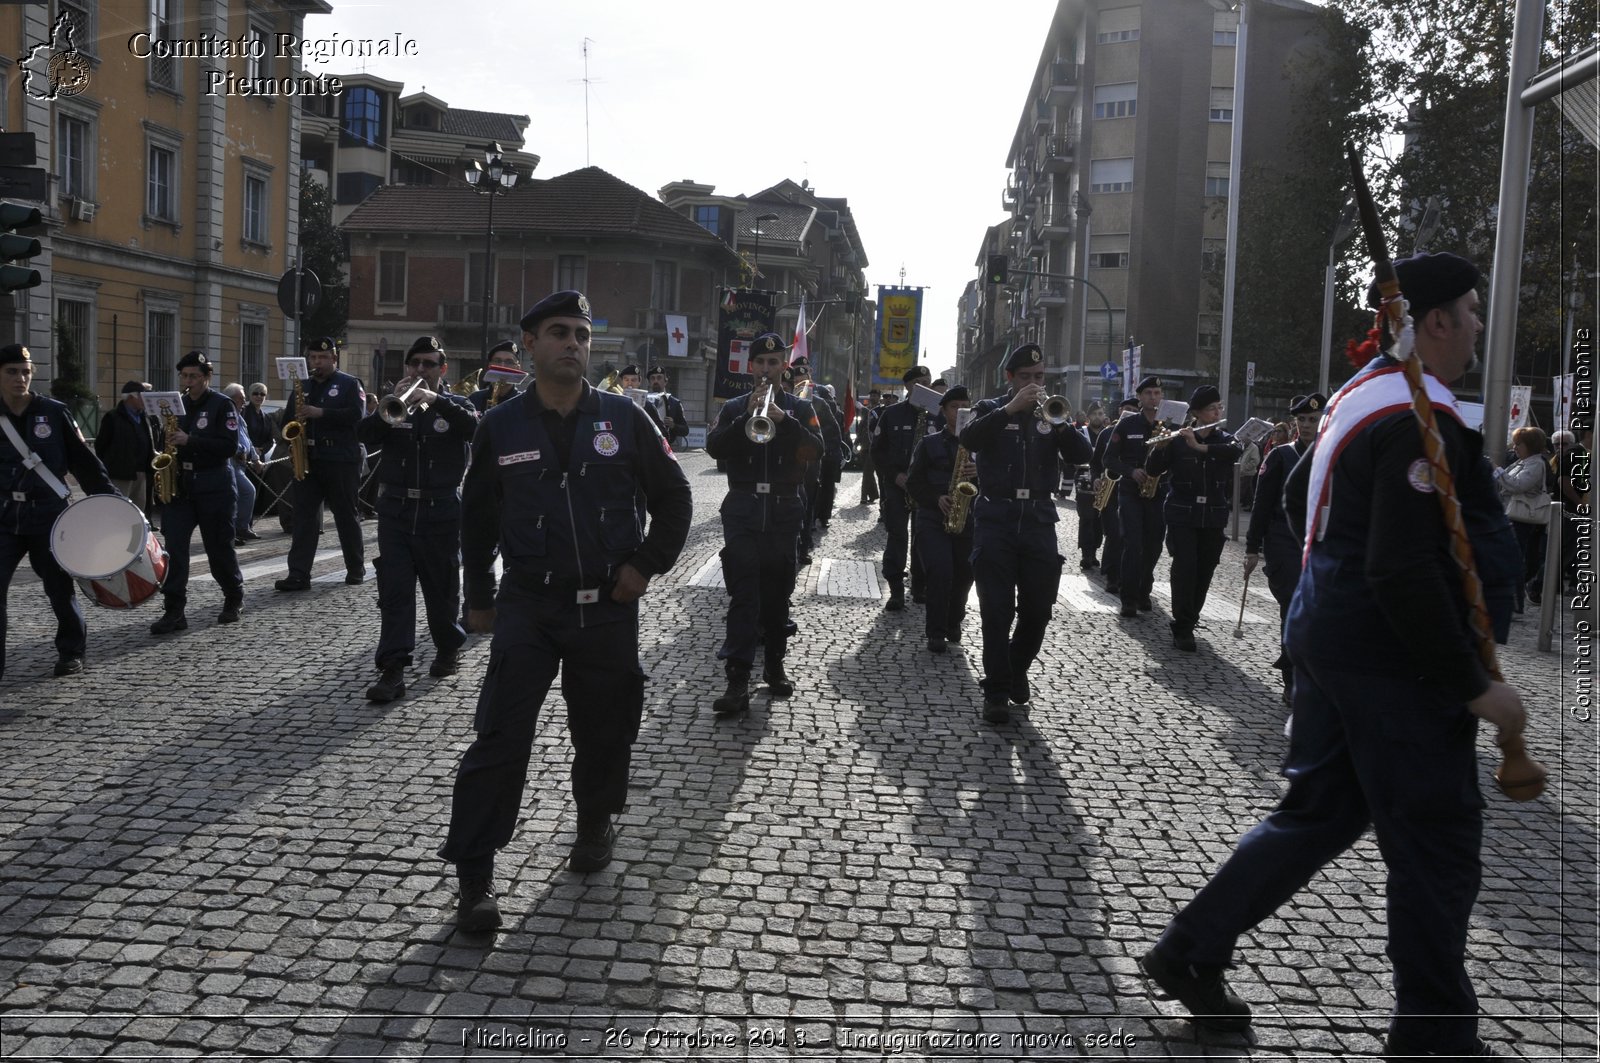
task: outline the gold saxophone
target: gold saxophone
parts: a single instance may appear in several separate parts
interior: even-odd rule
[[[152,457],[151,466],[155,479],[155,493],[158,502],[165,504],[173,501],[177,493],[177,471],[175,457],[177,445],[175,435],[178,430],[177,417],[165,401],[160,406],[163,430],[166,440],[164,449]]]
[[[307,474],[309,469],[307,440],[305,434],[306,426],[303,420],[297,419],[288,422],[283,426],[282,433],[284,440],[290,444],[292,461],[293,476],[295,480],[303,480]],[[304,398],[302,383],[299,377],[293,379],[293,392],[297,414],[304,408]]]
[[[1140,486],[1140,493],[1143,498],[1149,499],[1154,498],[1159,488],[1161,475],[1148,474],[1148,464],[1151,456],[1157,451],[1163,449],[1176,438],[1177,433],[1163,422],[1159,422],[1146,443],[1146,456],[1144,464],[1147,474],[1145,481]],[[1192,422],[1192,417],[1183,427],[1188,427]]]
[[[1109,505],[1117,484],[1121,478],[1103,474],[1094,490],[1093,505],[1097,511],[1103,511]]]
[[[977,487],[973,482],[962,475],[964,467],[969,459],[966,448],[958,445],[954,460],[951,481],[948,492],[951,499],[951,508],[945,519],[944,529],[948,534],[959,535],[963,533],[967,523],[973,501],[978,492]]]

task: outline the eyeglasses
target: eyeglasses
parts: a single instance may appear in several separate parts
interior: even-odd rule
[[[429,369],[437,367],[442,363],[436,360],[413,359],[408,361],[408,366],[419,368]]]

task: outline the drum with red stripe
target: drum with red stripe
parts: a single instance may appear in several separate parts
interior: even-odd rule
[[[58,564],[77,581],[87,597],[98,604],[113,608],[131,608],[154,596],[164,580],[168,565],[168,556],[140,510],[129,500],[110,493],[81,498],[60,514],[52,528],[49,547]]]

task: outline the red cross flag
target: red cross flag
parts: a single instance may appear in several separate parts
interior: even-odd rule
[[[664,314],[668,340],[667,351],[669,357],[684,358],[688,356],[688,348],[687,319],[686,315]]]

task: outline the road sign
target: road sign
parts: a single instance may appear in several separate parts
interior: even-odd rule
[[[1255,375],[1256,363],[1252,361],[1247,362],[1246,383],[1247,387],[1253,387]]]
[[[322,296],[322,287],[316,274],[309,269],[298,270],[291,268],[281,276],[277,291],[277,303],[286,317],[297,317],[294,304],[297,271],[300,277],[300,304],[301,316],[313,314],[320,304]]]
[[[45,169],[34,167],[8,166],[0,166],[0,196],[31,201],[42,202],[46,199],[47,176]]]
[[[1110,381],[1116,379],[1120,373],[1120,367],[1113,361],[1108,360],[1100,366],[1100,374],[1103,380]]]

